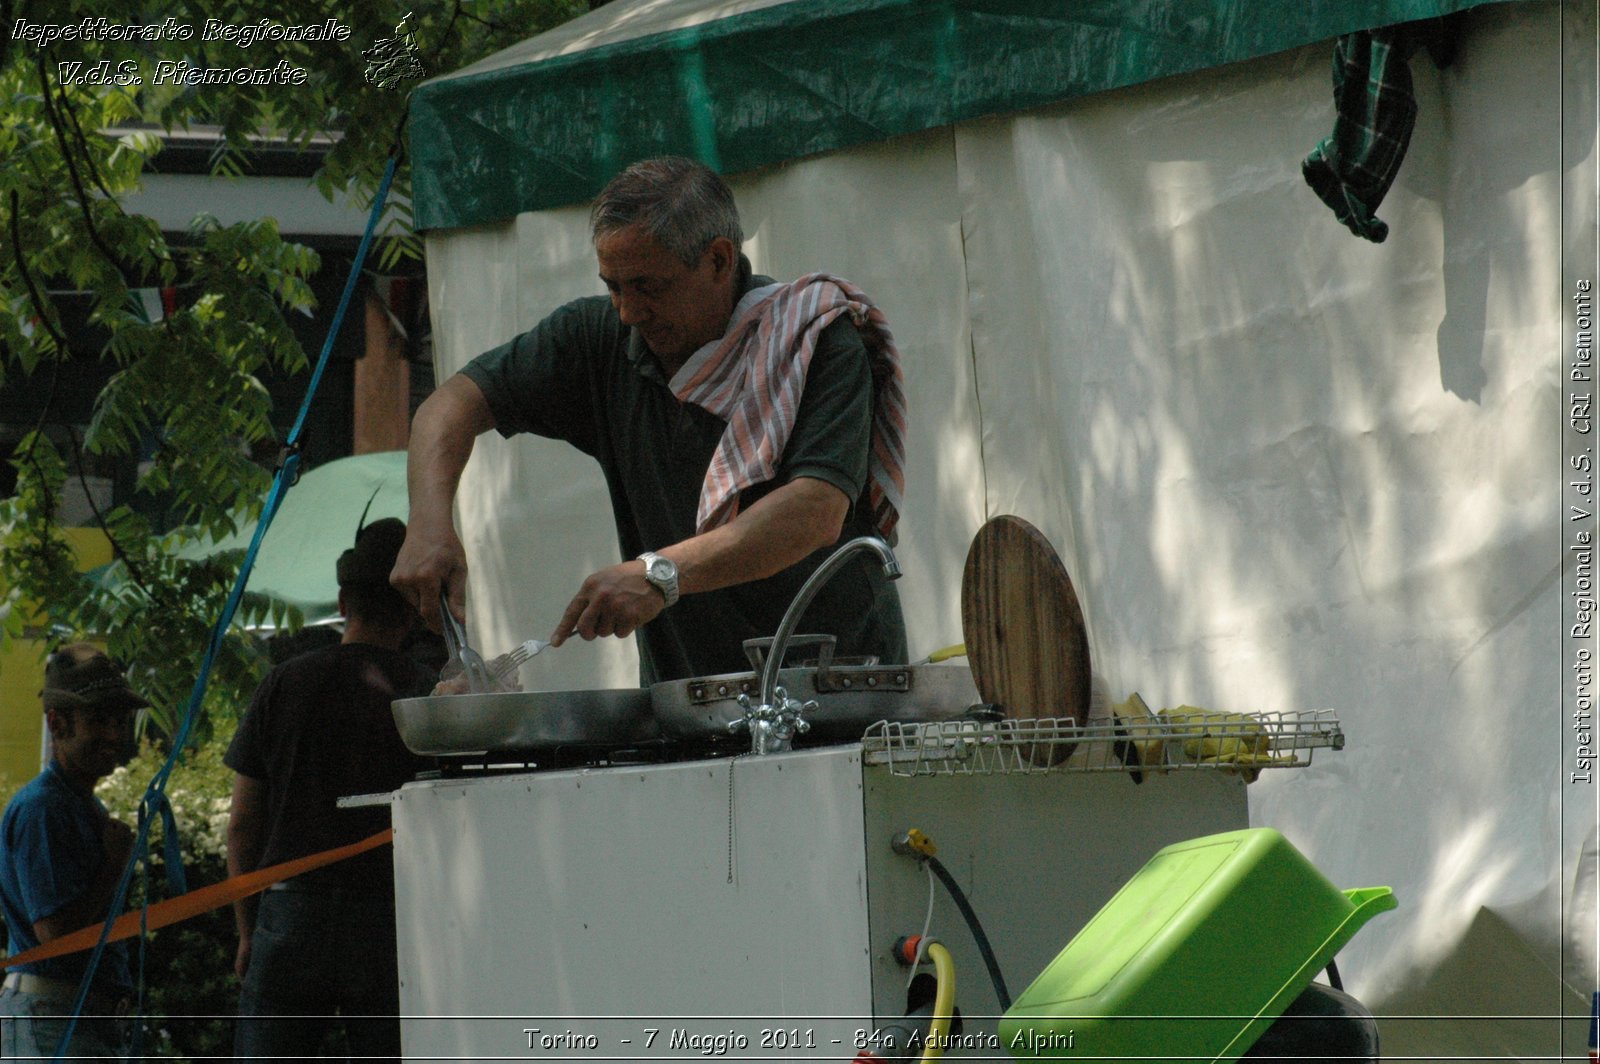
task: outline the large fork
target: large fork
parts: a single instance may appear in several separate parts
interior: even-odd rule
[[[488,670],[493,679],[498,682],[513,674],[523,664],[550,646],[549,642],[536,639],[529,639],[512,650],[493,659],[488,664]]]

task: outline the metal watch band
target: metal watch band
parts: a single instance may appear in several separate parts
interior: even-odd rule
[[[648,582],[662,591],[665,598],[665,608],[674,605],[680,597],[679,593],[676,563],[662,555],[648,551],[637,557],[645,564],[645,576]],[[653,575],[658,561],[666,564],[670,569],[670,575],[664,578]]]

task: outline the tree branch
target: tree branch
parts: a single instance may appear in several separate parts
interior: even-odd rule
[[[46,486],[47,506],[53,512],[56,504],[48,489],[42,469],[33,453],[33,448],[49,421],[59,382],[61,362],[71,354],[66,341],[50,322],[47,307],[37,286],[23,259],[18,219],[20,203],[19,193],[13,188],[10,195],[10,236],[14,258],[34,309],[42,325],[57,343],[57,357],[52,360],[51,384],[30,438],[29,450],[22,457],[33,466],[41,484]],[[75,426],[63,423],[69,434],[77,475],[98,527],[105,535],[115,555],[123,562],[135,584],[150,600],[155,598],[141,572],[108,526],[103,515],[95,503],[85,476],[80,443]]]
[[[447,46],[447,42],[457,20],[464,14],[462,0],[455,0],[450,18],[440,35],[430,60],[430,67],[436,69],[438,65],[438,61]]]
[[[70,121],[77,142],[83,154],[84,162],[95,185],[111,205],[123,216],[127,218],[127,212],[116,195],[110,192],[101,176],[92,151],[68,95],[62,90],[59,97],[59,106]],[[164,242],[151,248],[163,263],[171,263],[173,259]]]
[[[6,58],[12,38],[11,28],[14,24],[12,16],[12,9],[11,0],[0,0],[0,69],[4,69],[6,62]]]
[[[506,28],[503,23],[492,21],[462,9],[460,3],[456,3],[456,12],[470,20],[476,22],[485,27],[494,31],[500,31]]]
[[[156,599],[141,571],[113,533],[95,502],[86,479],[82,452],[76,426],[65,425],[71,441],[77,476],[97,525],[106,537],[115,556],[122,561],[135,584],[153,603]]]
[[[46,117],[58,142],[91,241],[106,259],[122,276],[125,285],[128,281],[128,273],[121,258],[105,242],[93,220],[89,198],[84,188],[74,157],[55,107],[53,93],[44,59],[44,49],[40,49],[37,63]]]
[[[57,503],[48,481],[34,451],[56,397],[60,376],[60,362],[70,353],[65,340],[51,322],[48,305],[27,268],[22,253],[19,222],[20,198],[16,189],[10,191],[10,217],[9,233],[15,261],[40,324],[56,343],[57,351],[52,363],[51,381],[38,420],[28,438],[28,448],[20,457],[31,465],[44,493],[47,512],[53,516]],[[53,546],[41,527],[38,539],[42,551],[49,552]]]
[[[77,141],[83,153],[85,163],[94,184],[106,198],[121,210],[120,203],[105,186],[94,160],[87,141],[68,96],[63,90],[59,102],[61,109],[69,119]]]
[[[51,320],[49,307],[29,271],[23,256],[19,222],[20,206],[20,196],[15,188],[10,193],[10,223],[9,228],[14,260],[28,293],[30,302],[42,326],[55,342],[60,356],[65,356],[69,349],[66,339],[54,326]]]

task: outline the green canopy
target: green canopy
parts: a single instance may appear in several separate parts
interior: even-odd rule
[[[1499,0],[1329,0],[1308,4],[1266,0],[899,0],[613,0],[601,8],[459,71],[423,84],[413,93],[409,126],[417,227],[424,229],[463,227],[589,199],[624,165],[641,158],[669,153],[693,156],[724,173],[743,172],[795,158],[1255,58],[1368,28],[1452,13]]]
[[[299,607],[308,625],[338,618],[335,567],[338,556],[351,546],[364,509],[368,521],[391,516],[404,520],[409,516],[405,451],[360,455],[331,461],[306,472],[288,491],[266,534],[247,585],[247,591],[267,595]],[[188,545],[177,552],[183,557],[202,558],[226,550],[246,550],[255,534],[255,522],[231,537]]]

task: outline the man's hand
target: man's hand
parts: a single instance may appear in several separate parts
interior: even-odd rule
[[[769,577],[838,539],[850,503],[844,493],[827,481],[801,476],[771,492],[727,524],[669,546],[665,551],[678,566],[680,594],[688,595]],[[586,579],[550,638],[553,646],[559,646],[574,633],[587,640],[608,636],[626,637],[665,610],[665,595],[646,580],[643,561],[631,560],[600,570]]]
[[[665,595],[646,580],[644,563],[635,559],[600,570],[586,579],[569,605],[551,638],[551,646],[560,647],[570,635],[576,634],[587,640],[609,636],[626,637],[665,609]]]
[[[251,936],[249,932],[241,933],[234,963],[234,970],[239,979],[243,980],[248,969],[251,951]]]
[[[132,854],[135,838],[133,830],[123,822],[108,816],[103,819],[101,830],[101,839],[106,858],[107,864],[115,869],[118,877]]]
[[[432,527],[415,520],[410,526],[390,577],[391,584],[414,605],[433,631],[442,631],[443,620],[438,613],[440,587],[447,588],[451,612],[458,620],[465,618],[464,603],[467,569],[464,549],[452,526]]]

